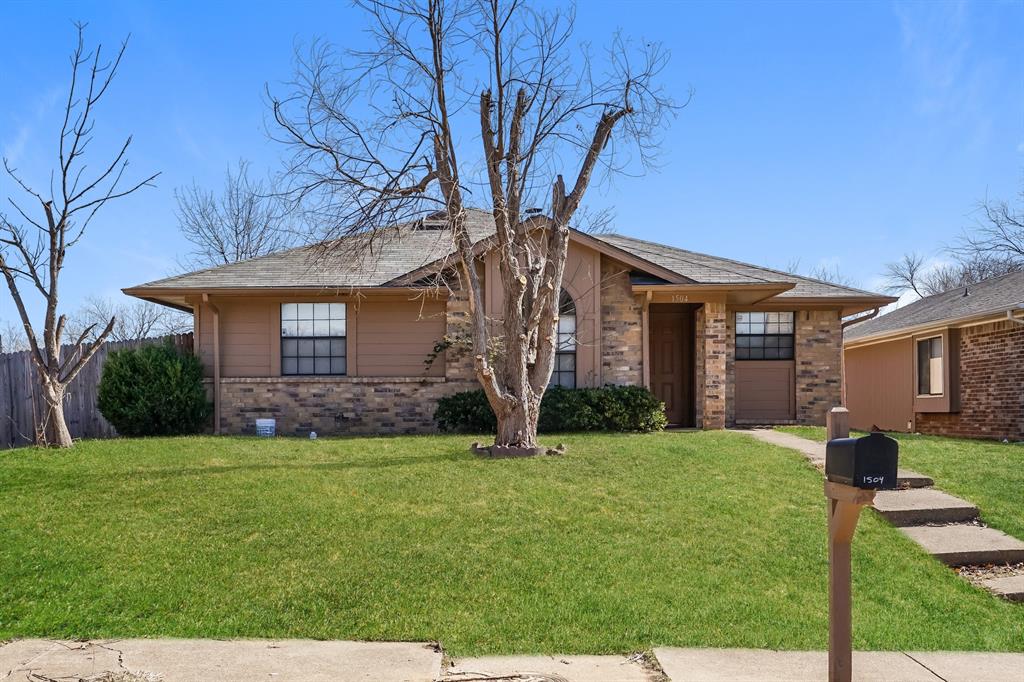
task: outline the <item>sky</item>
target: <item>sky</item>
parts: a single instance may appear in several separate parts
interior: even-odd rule
[[[972,223],[975,204],[986,197],[1013,199],[1024,181],[1024,1],[954,2],[687,2],[583,0],[577,4],[576,39],[600,48],[619,30],[632,38],[661,42],[672,55],[662,83],[679,100],[694,96],[663,135],[659,170],[639,177],[621,177],[593,188],[586,201],[593,208],[612,208],[616,232],[780,269],[798,260],[805,271],[817,266],[836,268],[862,288],[879,290],[884,264],[911,250],[942,260],[941,249]],[[121,71],[97,115],[94,164],[107,157],[127,134],[133,135],[129,174],[161,173],[155,185],[104,208],[67,259],[61,308],[72,312],[88,296],[121,298],[120,289],[177,273],[188,246],[178,231],[173,190],[194,183],[216,190],[228,167],[246,158],[257,175],[278,173],[285,150],[269,138],[266,89],[280,93],[293,73],[293,51],[321,38],[343,47],[366,41],[362,14],[345,2],[6,2],[0,4],[0,152],[31,182],[45,184],[53,167],[76,21],[88,22],[86,40],[110,50],[131,34]],[[0,291],[0,321],[16,319],[14,304],[5,290]],[[16,194],[16,187],[0,178],[0,200]],[[42,318],[41,301],[29,302],[35,320]],[[566,159],[567,175],[576,161]]]

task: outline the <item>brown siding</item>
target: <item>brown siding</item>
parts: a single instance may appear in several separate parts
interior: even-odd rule
[[[795,363],[791,361],[770,360],[766,361],[755,361],[745,360],[735,362],[734,370],[735,378],[735,419],[739,421],[786,421],[795,419],[794,392]]]
[[[595,250],[571,240],[569,244],[563,279],[563,287],[573,299],[577,314],[577,340],[576,363],[577,383],[578,387],[599,386],[602,382],[600,321],[601,303],[601,254]],[[484,276],[485,284],[484,302],[487,316],[495,322],[496,334],[500,334],[496,324],[502,317],[502,291],[497,252],[490,252],[485,259]]]
[[[358,360],[357,376],[370,377],[399,377],[444,376],[445,364],[443,356],[436,359],[428,368],[425,363],[436,344],[442,340],[446,332],[445,301],[429,300],[367,300],[360,303],[356,311]]]
[[[867,430],[875,426],[887,431],[906,431],[913,426],[913,341],[909,338],[845,350],[846,402],[850,415],[850,426],[856,429]]]
[[[445,336],[445,300],[412,300],[396,297],[366,298],[357,303],[346,297],[313,297],[318,301],[340,301],[348,303],[347,324],[349,374],[353,376],[398,377],[445,376],[445,358],[443,353],[427,368],[425,362],[434,345]],[[275,377],[280,375],[280,303],[288,301],[306,301],[312,298],[219,297],[213,300],[220,311],[220,323],[222,374],[223,378]],[[200,305],[197,344],[198,354],[204,365],[204,376],[213,376],[213,314],[210,305]]]

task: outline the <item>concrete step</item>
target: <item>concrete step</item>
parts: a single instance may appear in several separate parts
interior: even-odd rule
[[[969,524],[957,524],[944,526],[915,526],[901,527],[901,531],[920,545],[928,552],[947,565],[954,566],[977,564],[1024,562],[1024,542],[1012,537],[993,528]]]
[[[913,488],[904,490],[880,491],[876,494],[873,507],[893,525],[900,526],[921,525],[931,523],[960,523],[975,520],[978,516],[979,512],[977,507],[971,503],[933,488]]]
[[[934,485],[934,480],[930,477],[908,469],[898,468],[897,483],[900,488],[922,488]]]
[[[1020,575],[1003,576],[982,580],[980,584],[998,596],[1013,602],[1024,602],[1024,574]]]

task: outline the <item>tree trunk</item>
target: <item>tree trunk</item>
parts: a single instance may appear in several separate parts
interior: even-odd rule
[[[43,393],[45,404],[45,412],[43,422],[43,430],[47,444],[56,447],[65,448],[73,446],[73,441],[65,420],[63,404],[64,394],[64,387],[56,388],[50,386],[44,386]]]
[[[497,432],[495,445],[499,447],[532,448],[539,448],[537,436],[539,413],[539,400],[527,399],[518,402],[510,408],[497,415]]]

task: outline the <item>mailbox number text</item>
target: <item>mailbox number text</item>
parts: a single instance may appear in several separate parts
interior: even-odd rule
[[[885,478],[882,476],[865,476],[861,478],[863,484],[872,484],[883,485],[885,482]]]

